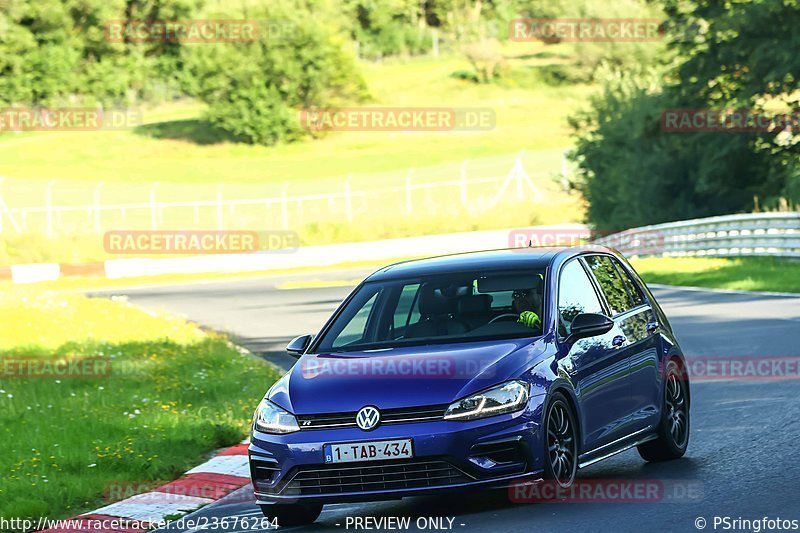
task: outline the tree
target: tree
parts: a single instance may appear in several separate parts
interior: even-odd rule
[[[688,10],[678,11],[677,2],[666,4],[670,19],[670,48],[678,54],[676,64],[642,75],[605,72],[603,95],[593,99],[588,110],[576,114],[570,121],[577,141],[572,157],[580,168],[575,183],[589,201],[588,220],[601,230],[614,230],[666,221],[752,210],[756,196],[768,207],[778,206],[782,194],[794,202],[800,201],[800,161],[797,129],[791,132],[776,129],[754,132],[670,132],[661,127],[662,112],[674,108],[725,109],[732,107],[752,107],[757,114],[780,102],[797,112],[797,57],[788,62],[783,52],[768,55],[767,48],[776,44],[769,34],[782,31],[766,25],[768,14],[781,15],[780,26],[794,27],[800,19],[800,6],[787,0],[760,0],[748,3],[694,2]],[[755,28],[746,27],[755,20]]]
[[[349,23],[351,37],[359,44],[359,55],[368,58],[378,58],[390,55],[418,54],[427,51],[431,46],[432,36],[425,17],[425,3],[418,0],[342,0],[343,8]]]
[[[52,105],[79,100],[109,104],[123,103],[147,96],[154,83],[162,83],[175,73],[180,44],[173,43],[152,43],[148,44],[116,42],[107,38],[106,25],[109,21],[134,20],[170,20],[187,18],[198,9],[201,0],[162,0],[158,2],[142,2],[138,0],[17,0],[0,3],[0,104]]]
[[[198,93],[209,105],[208,117],[212,123],[247,142],[265,144],[296,140],[307,133],[299,122],[298,115],[302,109],[335,107],[366,97],[366,87],[341,28],[331,23],[332,18],[316,16],[299,8],[289,9],[276,2],[267,6],[266,12],[250,13],[249,17],[269,21],[272,28],[282,28],[276,33],[261,31],[257,42],[222,44],[212,47],[198,47],[187,49],[185,60],[192,78],[196,80]]]

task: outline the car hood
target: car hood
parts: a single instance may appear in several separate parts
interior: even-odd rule
[[[295,414],[354,412],[369,404],[384,409],[446,404],[477,391],[516,377],[528,361],[532,367],[538,346],[529,338],[492,341],[396,348],[380,351],[308,354],[303,356],[269,393],[270,400]]]

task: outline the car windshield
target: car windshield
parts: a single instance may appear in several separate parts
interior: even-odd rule
[[[342,352],[389,348],[434,343],[459,342],[540,336],[542,332],[545,269],[539,270],[440,274],[412,279],[365,282],[357,291],[318,341],[315,352]]]

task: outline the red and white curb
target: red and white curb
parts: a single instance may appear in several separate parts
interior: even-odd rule
[[[70,526],[47,529],[42,531],[65,533],[95,531],[111,531],[121,533],[140,533],[146,531],[156,524],[163,524],[167,517],[172,517],[194,511],[203,506],[214,502],[251,482],[247,452],[248,445],[246,441],[240,444],[224,449],[208,461],[188,471],[179,479],[156,488],[148,492],[142,493],[63,521]],[[100,522],[111,524],[115,522],[119,523],[121,519],[139,523],[140,528],[110,529],[99,529],[94,525]]]

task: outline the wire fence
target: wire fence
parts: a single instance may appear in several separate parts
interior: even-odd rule
[[[52,237],[67,234],[100,234],[113,229],[223,229],[262,228],[287,229],[330,222],[362,223],[391,214],[396,217],[413,217],[431,213],[441,216],[473,215],[513,202],[537,203],[545,200],[545,189],[562,186],[542,172],[531,174],[526,170],[525,153],[512,156],[466,160],[459,163],[367,175],[359,174],[286,183],[250,184],[188,184],[174,183],[80,182],[0,179],[0,233],[39,233]]]

